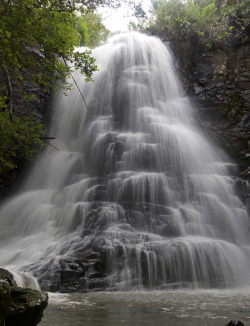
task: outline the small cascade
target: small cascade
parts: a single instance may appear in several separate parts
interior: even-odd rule
[[[93,51],[100,71],[94,74],[94,83],[85,84],[82,76],[75,74],[77,82],[86,98],[88,105],[87,110],[76,88],[66,97],[58,95],[54,107],[58,153],[49,147],[41,153],[20,192],[4,204],[0,211],[0,266],[15,265],[17,269],[31,272],[39,279],[43,289],[66,291],[84,291],[90,289],[113,289],[120,290],[143,289],[162,289],[180,287],[232,287],[250,285],[250,251],[249,216],[236,191],[234,178],[232,172],[236,168],[229,160],[202,132],[195,124],[191,105],[184,93],[173,68],[173,60],[167,47],[156,38],[136,33],[116,36],[107,44]]]
[[[27,288],[35,290],[41,290],[38,281],[34,276],[29,273],[22,273],[12,272],[13,276],[14,276],[14,280],[16,284],[16,286],[23,288]]]
[[[10,269],[2,268],[0,268],[0,281],[4,281],[8,283],[9,285],[22,288],[27,288],[35,290],[41,290],[37,279],[31,274],[27,272],[16,272]]]

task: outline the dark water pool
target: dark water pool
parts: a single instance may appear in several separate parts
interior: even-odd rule
[[[64,326],[68,325],[101,326],[112,326],[121,325],[128,326],[132,325],[177,326],[223,326],[231,320],[241,320],[245,325],[250,325],[250,289],[243,289],[239,290],[169,291],[137,292],[117,292],[113,293],[107,292],[83,294],[49,294],[50,302],[43,319],[39,325],[44,326]]]

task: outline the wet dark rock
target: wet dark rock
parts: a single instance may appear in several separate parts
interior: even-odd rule
[[[3,326],[34,326],[38,324],[41,320],[43,315],[44,310],[48,304],[48,294],[35,290],[20,288],[15,286],[11,286],[7,281],[0,281],[0,325]]]
[[[78,292],[87,292],[96,288],[104,288],[105,285],[103,280],[106,276],[105,271],[106,267],[103,261],[99,257],[100,253],[92,251],[92,253],[87,249],[86,251],[82,250],[82,252],[78,251],[76,257],[72,257],[72,259],[62,260],[58,263],[52,261],[41,270],[38,266],[33,266],[29,266],[29,270],[36,274],[38,268],[38,274],[37,276],[42,290],[55,292],[58,291],[63,293]]]
[[[89,280],[88,284],[88,288],[93,291],[96,292],[102,291],[105,290],[106,286],[105,285],[105,281],[102,279],[93,279]]]
[[[5,326],[5,322],[9,308],[10,298],[10,287],[8,283],[3,281],[0,281],[0,326]]]
[[[232,34],[231,39],[225,40],[216,43],[209,49],[203,44],[201,39],[196,35],[190,35],[185,39],[181,38],[177,33],[168,40],[174,53],[186,92],[191,98],[193,102],[197,121],[201,128],[218,144],[230,155],[234,162],[238,164],[241,177],[250,180],[250,149],[249,145],[250,135],[250,66],[249,54],[250,50],[250,27],[244,31],[243,39]],[[163,39],[166,39],[166,35],[163,35]]]
[[[225,325],[226,326],[244,326],[244,324],[240,321],[236,321],[238,322],[231,320],[230,322]]]
[[[48,295],[37,290],[26,289],[15,287],[11,287],[10,294],[10,302],[7,316],[6,321],[6,326],[34,326],[38,324],[41,320],[43,316],[43,310],[47,307],[48,303]]]
[[[2,268],[0,268],[0,280],[2,280],[6,282],[10,285],[13,286],[17,286],[16,282],[15,282],[13,274],[7,270]]]

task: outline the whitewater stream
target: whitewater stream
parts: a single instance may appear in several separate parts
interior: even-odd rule
[[[39,154],[33,167],[19,191],[4,203],[0,209],[0,266],[16,273],[22,279],[20,272],[29,273],[37,278],[43,290],[54,292],[70,292],[107,291],[98,293],[50,295],[51,301],[41,325],[81,325],[82,319],[89,321],[86,325],[192,325],[224,325],[227,319],[240,318],[246,322],[249,317],[249,296],[247,290],[236,292],[236,288],[248,288],[250,284],[250,248],[249,215],[236,190],[237,168],[222,151],[204,133],[195,122],[193,109],[181,86],[174,68],[174,61],[168,48],[159,39],[136,33],[115,36],[105,45],[92,51],[100,70],[94,74],[94,83],[85,84],[84,78],[76,72],[75,78],[87,103],[87,108],[78,89],[74,87],[66,98],[60,93],[54,100],[51,133],[57,137],[53,144],[59,151],[48,146]],[[209,292],[212,288],[224,289],[216,292]]]

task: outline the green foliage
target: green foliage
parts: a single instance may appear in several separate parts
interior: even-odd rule
[[[16,116],[15,115],[12,119],[6,109],[4,112],[0,112],[0,174],[6,173],[8,171],[16,167],[17,161],[18,159],[23,158],[30,160],[39,147],[42,143],[40,137],[44,132],[43,126],[39,123],[32,117],[21,118]]]
[[[5,77],[6,87],[0,90],[0,113],[1,117],[0,124],[0,174],[15,167],[17,158],[22,157],[30,160],[40,142],[38,137],[42,132],[42,126],[31,117],[27,118],[17,117],[13,111],[13,84],[21,90],[24,101],[31,101],[35,95],[26,93],[27,85],[39,86],[46,92],[52,89],[56,90],[60,87],[67,89],[71,86],[67,81],[67,77],[77,68],[85,76],[87,81],[91,80],[92,74],[97,68],[95,61],[91,56],[91,51],[81,53],[75,51],[75,46],[84,43],[88,42],[87,28],[82,18],[74,14],[76,4],[84,1],[38,0],[1,0],[0,5],[0,74]],[[70,61],[70,65],[65,63]]]
[[[174,29],[177,21],[178,23],[183,15],[183,5],[182,1],[178,0],[169,0],[171,1],[159,0],[160,1],[155,0],[154,2],[153,0],[153,6],[154,22],[153,27],[154,25],[155,29],[161,31],[159,32],[163,32],[169,29]]]
[[[6,86],[0,92],[0,174],[15,167],[17,157],[23,157],[29,159],[35,151],[36,145],[40,144],[39,137],[42,131],[41,125],[35,122],[33,118],[25,118],[17,117],[13,111],[13,87],[19,87],[25,101],[29,101],[33,98],[32,94],[27,93],[26,89],[31,83],[35,86],[40,86],[45,92],[62,87],[66,90],[72,86],[66,80],[76,68],[85,76],[86,81],[92,80],[92,74],[97,68],[95,61],[91,55],[91,51],[79,52],[75,51],[75,46],[90,44],[94,46],[99,44],[101,40],[107,38],[108,32],[102,23],[99,15],[91,13],[100,5],[109,5],[115,7],[120,5],[120,1],[116,0],[0,0],[0,75],[4,77]],[[84,17],[76,15],[76,11],[86,13]],[[90,19],[91,14],[94,18]]]
[[[7,103],[6,105],[7,101],[7,96],[0,96],[0,108],[6,109],[7,107]]]
[[[0,42],[1,46],[0,55],[0,66],[7,67],[11,80],[17,80],[22,87],[25,88],[25,81],[22,76],[23,69],[28,69],[32,72],[31,77],[35,85],[39,84],[46,91],[52,88],[58,88],[58,80],[61,81],[61,87],[73,68],[66,66],[60,57],[68,61],[73,61],[75,65],[84,75],[87,70],[89,80],[91,72],[98,69],[92,60],[86,60],[87,56],[83,53],[75,54],[74,49],[75,45],[79,45],[79,35],[80,33],[82,42],[86,41],[87,35],[83,21],[79,19],[69,11],[65,11],[65,6],[62,5],[62,1],[32,0],[15,0],[15,2],[4,1],[0,8],[1,19],[0,24]],[[78,30],[74,27],[77,23]]]
[[[79,45],[82,46],[87,45],[89,42],[89,37],[88,28],[85,21],[84,20],[82,16],[78,16],[74,15],[73,14],[74,26],[78,33],[79,41]]]
[[[234,33],[234,35],[241,35],[245,28],[250,22],[250,0],[245,0],[238,4],[232,3],[229,1],[225,3],[223,8],[218,0],[216,4],[214,0],[189,0],[184,2],[181,0],[153,0],[153,15],[150,23],[148,29],[152,31],[156,31],[162,33],[167,33],[170,37],[176,35],[185,38],[193,34],[199,35],[201,41],[209,48],[212,46],[212,43],[228,37]]]
[[[95,47],[100,45],[101,43],[106,41],[108,38],[110,34],[110,32],[105,26],[102,22],[102,16],[99,14],[93,11],[88,11],[86,14],[85,11],[82,11],[82,19],[83,19],[88,31],[88,34],[89,38],[86,44],[87,45],[91,47]]]
[[[210,33],[210,29],[214,26],[216,14],[216,8],[214,2],[207,3],[208,1],[197,2],[193,0],[189,0],[183,3],[181,0],[160,0],[158,1],[154,1],[154,25],[156,29],[162,32],[169,32],[174,35],[176,33],[177,33],[184,37],[194,32],[202,36],[206,33]]]

